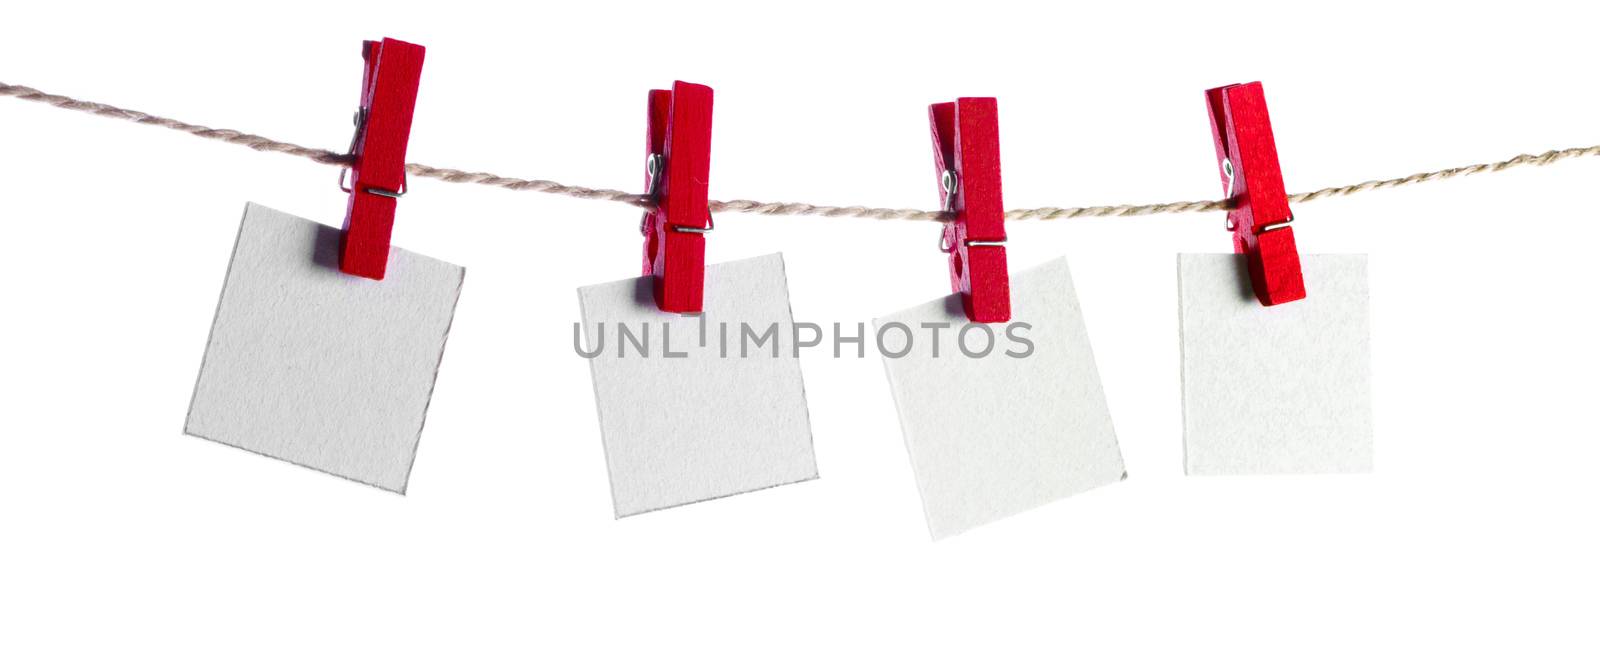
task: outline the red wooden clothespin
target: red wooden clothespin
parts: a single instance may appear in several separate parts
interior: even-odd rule
[[[970,321],[982,323],[1007,322],[1011,317],[1006,250],[1005,212],[1003,208],[998,133],[997,104],[995,98],[960,98],[955,102],[930,105],[930,115],[936,168],[943,207],[952,217],[945,225],[941,238],[940,250],[949,254],[952,290],[961,293],[964,310]]]
[[[643,275],[654,277],[654,296],[658,308],[666,312],[693,313],[702,312],[706,234],[714,228],[708,205],[708,194],[713,96],[711,87],[677,81],[670,90],[651,90],[648,101],[647,152],[647,192],[655,198],[655,207],[645,213],[640,226],[644,236]]]
[[[356,128],[350,151],[354,159],[350,172],[350,186],[344,187],[344,173],[340,177],[341,186],[350,196],[341,244],[340,268],[344,273],[379,280],[384,279],[397,200],[406,190],[405,157],[424,57],[425,47],[385,37],[381,42],[365,41],[363,48],[365,67],[359,108],[355,118]]]
[[[1283,181],[1273,135],[1261,83],[1228,85],[1208,90],[1207,98],[1216,150],[1226,196],[1235,203],[1228,215],[1228,227],[1233,232],[1236,253],[1245,254],[1254,291],[1263,305],[1270,306],[1303,299],[1306,295],[1299,257],[1290,223],[1293,219]]]

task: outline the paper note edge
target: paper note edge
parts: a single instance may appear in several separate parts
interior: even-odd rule
[[[216,336],[222,310],[233,275],[233,268],[238,259],[239,250],[246,223],[249,219],[251,210],[255,203],[247,201],[243,211],[225,272],[221,288],[218,293],[217,304],[213,311],[213,320],[202,353],[202,360],[197,372],[189,406],[182,431],[184,435],[221,443],[191,431],[201,383],[204,379],[214,340]]]
[[[591,386],[596,411],[597,429],[601,438],[602,458],[605,463],[608,488],[612,504],[613,520],[619,520],[624,517],[618,504],[616,480],[611,457],[612,451],[607,443],[607,434],[600,388],[601,383],[595,362],[603,352],[597,352],[597,355],[586,359],[590,372]],[[579,328],[587,342],[588,336],[586,328],[589,322],[587,304],[585,298],[585,290],[597,286],[603,286],[614,282],[606,282],[601,284],[581,285],[575,289],[579,304],[580,318]],[[639,282],[643,277],[636,276],[630,279],[618,280],[620,282]],[[603,325],[600,330],[603,336]]]
[[[816,454],[815,436],[811,416],[808,391],[805,382],[804,368],[800,363],[798,342],[790,342],[795,351],[793,358],[800,385],[800,397],[803,410],[807,452],[809,456],[810,477],[786,483],[789,484],[820,479],[820,467]],[[776,256],[779,269],[783,299],[790,326],[791,340],[795,337],[795,323],[793,301],[788,282],[786,259],[781,251],[767,255]],[[754,489],[746,492],[753,492],[762,489]]]
[[[423,406],[410,453],[410,457],[401,480],[401,485],[397,493],[404,496],[408,490],[410,477],[420,450],[420,445],[437,385],[445,354],[448,348],[448,340],[452,331],[465,281],[466,267],[449,264],[456,269],[456,283],[453,299],[439,344],[439,352],[433,368],[433,373],[430,378]]]

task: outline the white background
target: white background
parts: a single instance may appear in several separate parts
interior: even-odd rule
[[[570,347],[578,286],[631,276],[639,263],[638,213],[624,206],[418,180],[401,206],[396,243],[469,269],[408,496],[402,497],[179,434],[239,218],[247,199],[337,226],[345,207],[335,168],[13,100],[0,101],[0,664],[9,667],[476,667],[1041,666],[1112,667],[1592,666],[1597,660],[1596,430],[1595,205],[1600,159],[1299,205],[1295,227],[1302,252],[1370,252],[1378,473],[1367,477],[1187,478],[1182,475],[1174,254],[1231,249],[1220,214],[1011,225],[1013,268],[1069,256],[1130,474],[1127,481],[935,544],[928,540],[880,360],[803,358],[821,480],[613,522],[587,364]],[[999,97],[1007,205],[1017,207],[1208,199],[1220,195],[1202,90],[1234,81],[1264,80],[1288,187],[1296,191],[1600,142],[1593,18],[1516,2],[1516,13],[1487,14],[1456,3],[1410,8],[1389,3],[1005,6],[999,3],[642,5],[274,2],[249,5],[12,3],[0,21],[0,80],[320,147],[344,149],[358,92],[360,39],[394,35],[429,47],[409,158],[417,162],[630,190],[641,186],[646,90],[681,78],[717,88],[712,197],[932,208],[937,204],[925,105],[962,95]],[[948,287],[934,224],[723,215],[709,248],[713,262],[783,251],[798,320],[859,322],[940,296]]]

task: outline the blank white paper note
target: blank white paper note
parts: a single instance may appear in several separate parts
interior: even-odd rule
[[[187,419],[185,433],[397,492],[404,493],[464,276],[462,267],[391,247],[386,279],[379,281],[345,275],[337,269],[340,230],[250,203],[245,211]]]
[[[980,357],[989,343],[976,324],[966,334],[967,350],[958,347],[966,321],[959,296],[950,296],[876,320],[874,329],[883,334],[880,346],[930,533],[935,540],[1125,478],[1125,469],[1066,259],[1059,259],[1011,276],[1012,322],[991,325],[995,348]],[[1031,348],[1006,335],[1008,329],[1032,344]]]
[[[652,277],[642,277],[579,288],[585,349],[589,354],[615,513],[618,518],[817,478],[817,472],[800,366],[794,352],[794,332],[782,255],[775,254],[705,267],[703,315],[680,315],[658,311],[652,297]]]
[[[1305,255],[1301,258],[1307,293],[1305,299],[1269,307],[1261,305],[1251,290],[1242,254],[1179,254],[1179,272],[1185,460],[1187,474],[1294,474],[1370,472],[1373,463],[1367,268],[1365,255]]]

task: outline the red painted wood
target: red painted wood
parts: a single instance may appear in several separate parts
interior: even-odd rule
[[[684,232],[678,228],[709,229],[708,186],[710,157],[713,92],[709,87],[679,81],[670,91],[656,90],[650,92],[647,132],[647,151],[664,157],[664,170],[659,182],[657,207],[646,216],[643,274],[654,275],[654,296],[659,310],[678,313],[697,313],[702,311],[705,258],[705,233]]]
[[[401,193],[405,187],[405,157],[425,52],[424,47],[385,37],[381,42],[366,41],[363,50],[365,65],[360,106],[365,120],[358,127],[356,140],[353,144],[354,163],[351,169],[351,191],[341,244],[340,270],[348,274],[379,280],[384,279],[397,202],[397,198],[376,194],[374,190]]]
[[[954,200],[955,219],[946,225],[942,245],[948,249],[952,290],[961,294],[964,310],[970,321],[982,323],[997,323],[1011,320],[1006,247],[968,244],[972,242],[1004,242],[1006,238],[999,151],[997,101],[993,98],[960,98],[955,102],[930,105],[930,118],[941,204],[948,198],[942,178],[946,169],[957,173],[957,187]]]
[[[1220,172],[1225,192],[1230,188],[1230,179],[1224,166],[1225,161],[1232,164],[1231,195],[1237,207],[1229,212],[1236,252],[1246,254],[1254,292],[1263,305],[1270,306],[1303,299],[1306,295],[1299,257],[1289,223],[1293,219],[1283,182],[1273,134],[1261,83],[1238,84],[1207,90],[1207,99]]]

